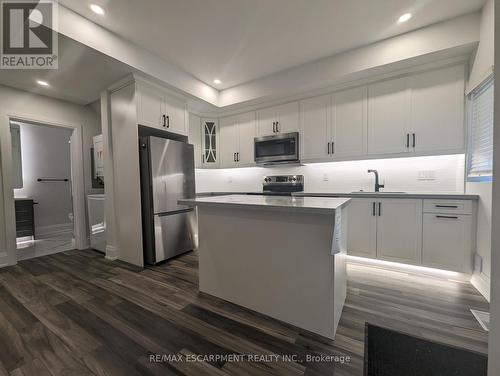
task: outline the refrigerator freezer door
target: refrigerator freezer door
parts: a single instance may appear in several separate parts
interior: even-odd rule
[[[154,214],[158,214],[187,209],[186,206],[178,205],[178,199],[195,197],[194,149],[193,145],[177,141],[155,137],[150,137],[150,154],[152,182],[153,206]]]
[[[194,210],[191,211],[168,215],[154,215],[155,242],[155,262],[157,263],[177,255],[195,249],[194,242],[196,235],[196,215]]]

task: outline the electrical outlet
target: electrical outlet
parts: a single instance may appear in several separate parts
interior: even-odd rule
[[[327,182],[328,180],[329,182],[329,175],[326,173],[324,173],[323,176],[323,181]]]

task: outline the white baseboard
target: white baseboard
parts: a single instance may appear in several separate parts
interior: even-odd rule
[[[113,261],[118,259],[118,249],[116,246],[110,245],[106,245],[106,254],[105,258],[109,260]]]
[[[474,273],[472,276],[471,280],[471,284],[482,294],[489,303],[490,301],[490,288],[491,284],[490,279],[489,277],[482,273]]]

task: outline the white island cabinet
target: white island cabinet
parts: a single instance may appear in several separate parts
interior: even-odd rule
[[[231,195],[182,200],[178,202],[198,208],[199,246],[199,287],[201,291],[293,325],[330,339],[334,338],[346,296],[346,244],[347,214],[345,210],[351,199],[338,198],[284,197],[270,196]]]

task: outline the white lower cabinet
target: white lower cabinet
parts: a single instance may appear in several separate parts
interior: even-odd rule
[[[472,263],[473,215],[441,213],[425,213],[423,217],[423,265],[431,267],[456,271],[466,273],[472,273]]]
[[[376,204],[373,199],[352,199],[352,200],[348,207],[348,229],[347,234],[348,254],[357,256],[375,258],[377,257],[377,229]]]
[[[388,261],[416,264],[421,264],[422,236],[422,200],[416,199],[400,199],[396,198],[378,200],[377,207],[377,254],[378,258]]]
[[[454,200],[431,200],[395,198],[388,199],[368,198],[354,198],[348,206],[348,228],[347,247],[349,255],[372,258],[402,263],[418,265],[466,273],[472,273],[472,262],[475,221],[475,205],[472,201]]]

